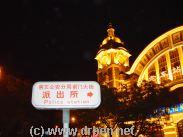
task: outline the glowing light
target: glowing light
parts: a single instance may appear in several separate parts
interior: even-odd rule
[[[123,43],[122,42],[118,37],[115,37],[115,42],[119,43]]]
[[[115,64],[120,64],[118,63],[123,64],[125,64],[125,61],[132,55],[128,53],[128,52],[121,49],[112,49],[111,47],[111,49],[103,51],[102,51],[97,55],[95,59],[98,60],[99,64],[100,64],[99,68],[104,68],[100,65],[110,65],[112,61],[113,59]],[[112,58],[112,54],[114,55],[114,59]]]
[[[55,125],[55,128],[59,128],[59,126],[57,125]]]
[[[170,91],[174,91],[175,89],[183,87],[183,83],[182,83],[175,85],[170,88]]]
[[[177,47],[178,51],[180,62],[181,70],[182,76],[183,74],[183,52],[182,47],[178,47],[178,49]]]
[[[95,122],[97,123],[95,124],[101,124],[101,121],[99,120]]]
[[[149,81],[153,81],[156,82],[156,76],[150,76],[149,79]]]
[[[145,72],[148,68],[152,65],[161,57],[165,55],[166,57],[167,66],[168,70],[168,78],[169,80],[173,80],[173,76],[172,72],[171,63],[169,52],[172,50],[170,49],[166,49],[168,50],[165,50],[159,54],[154,57],[156,58],[154,58],[148,62],[141,72],[139,77],[138,80],[138,85],[140,85],[140,84],[144,78]],[[179,45],[175,47],[177,48],[181,47],[182,49],[182,45]],[[182,60],[183,62],[183,59],[181,58],[179,58],[181,63]],[[129,71],[128,70],[127,74],[131,73]]]
[[[0,65],[0,79],[2,79],[2,75],[3,71],[2,73],[2,67]]]
[[[76,122],[76,118],[75,117],[71,117],[71,122],[75,123]]]
[[[174,29],[167,32],[160,36],[149,44],[140,54],[135,61],[132,66],[129,72],[127,73],[130,74],[134,73],[134,72],[137,67],[137,66],[145,54],[151,49],[159,42],[168,36],[171,35],[176,32],[183,30],[183,26],[179,26],[181,27],[178,27]]]
[[[105,85],[112,88],[116,88],[119,89],[121,84],[121,74],[122,70],[125,74],[127,66],[129,66],[129,57],[132,55],[123,47],[124,43],[119,39],[121,38],[116,37],[114,31],[115,31],[112,27],[111,25],[110,25],[107,31],[108,32],[108,36],[105,38],[100,46],[100,49],[97,54],[95,59],[97,60],[98,64],[98,69],[97,73],[98,77],[98,81],[100,81],[100,84]],[[110,45],[111,48],[104,48],[102,47],[106,45],[104,44],[112,44],[114,43],[107,43],[111,40],[116,43],[120,43],[121,47],[119,47],[114,44],[114,45]]]

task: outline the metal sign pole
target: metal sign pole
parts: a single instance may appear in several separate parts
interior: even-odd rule
[[[68,109],[63,109],[63,118],[62,116],[63,126],[64,130],[63,137],[69,137],[69,129],[70,115],[70,110]]]

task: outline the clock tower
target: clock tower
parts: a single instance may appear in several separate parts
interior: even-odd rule
[[[108,36],[103,40],[99,48],[99,50],[97,54],[95,59],[96,59],[98,63],[98,67],[97,74],[98,82],[102,85],[104,85],[108,87],[109,88],[115,88],[118,90],[121,88],[124,83],[126,75],[126,73],[129,69],[129,58],[131,55],[124,47],[124,42],[119,39],[121,38],[116,37],[115,33],[115,29],[113,28],[112,24],[109,24],[107,31]]]

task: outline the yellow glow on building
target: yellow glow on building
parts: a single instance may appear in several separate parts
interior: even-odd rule
[[[167,32],[156,39],[147,46],[136,59],[131,68],[126,74],[130,74],[134,73],[138,75],[139,75],[138,82],[139,86],[143,80],[147,80],[148,75],[148,79],[153,79],[153,77],[156,77],[156,83],[160,84],[160,83],[166,79],[167,81],[169,80],[173,82],[178,79],[182,79],[183,69],[183,41],[182,36],[183,26],[181,26]],[[153,64],[155,65],[156,73],[156,75],[152,76],[151,75],[147,74],[148,70]],[[162,66],[157,65],[160,64],[158,63],[163,64],[160,59],[163,55],[164,56],[166,60],[164,64],[166,64],[166,70],[161,69]],[[174,60],[179,60],[176,64]],[[160,66],[160,71],[159,69]]]
[[[103,41],[101,45],[100,46],[99,52],[97,54],[95,59],[97,60],[98,64],[98,69],[97,73],[98,77],[98,80],[101,85],[105,85],[110,88],[114,88],[118,89],[122,86],[119,85],[122,85],[122,81],[121,77],[123,77],[123,73],[124,73],[128,70],[129,64],[129,57],[131,56],[129,52],[124,48],[124,44],[119,38],[115,36],[115,29],[111,26],[113,25],[109,25],[109,28],[107,29],[108,35]]]
[[[149,44],[140,54],[135,61],[132,66],[129,72],[127,73],[131,74],[134,73],[136,68],[137,68],[138,63],[140,62],[142,58],[148,51],[154,47],[154,45],[158,44],[157,43],[165,38],[171,34],[173,34],[182,30],[183,30],[183,26],[179,26],[181,27],[178,27],[167,32],[160,36]]]
[[[121,89],[122,84],[128,84],[132,82],[132,79],[126,78],[127,75],[136,74],[136,80],[139,86],[143,80],[152,81],[158,84],[163,84],[166,86],[170,87],[170,91],[173,91],[178,88],[183,87],[183,26],[178,27],[171,30],[163,34],[153,41],[142,51],[133,64],[130,69],[129,61],[129,57],[132,55],[124,48],[124,43],[117,37],[115,35],[115,29],[110,25],[107,31],[108,35],[103,41],[100,47],[95,59],[97,60],[98,64],[98,68],[97,72],[98,80],[101,85],[105,85],[110,88]],[[171,114],[169,119],[167,121],[162,118],[164,137],[178,137],[179,130],[183,130],[177,125],[183,125],[183,113],[180,112],[175,114]]]
[[[181,84],[177,84],[171,87],[170,90],[170,91],[174,91],[176,89],[183,87],[183,83],[179,83]]]

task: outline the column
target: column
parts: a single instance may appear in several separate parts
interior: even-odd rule
[[[148,70],[148,68],[146,68],[144,76],[144,79],[147,81],[149,81]]]
[[[171,62],[170,58],[169,51],[165,53],[166,57],[166,61],[167,65],[168,75],[170,80],[173,80],[173,76],[171,66]]]
[[[154,66],[155,64],[156,75],[156,79],[158,84],[160,84],[160,78],[159,65],[158,60],[156,60]]]
[[[127,58],[124,64],[124,66],[129,66],[129,58]]]
[[[178,49],[179,58],[180,62],[181,72],[183,76],[183,54],[182,47],[180,46],[176,49]]]

